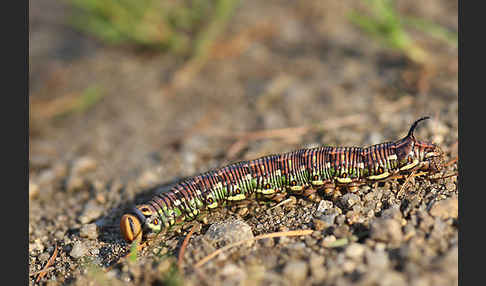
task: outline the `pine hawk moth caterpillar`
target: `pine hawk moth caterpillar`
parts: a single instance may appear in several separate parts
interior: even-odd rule
[[[430,117],[424,117],[415,121],[404,138],[393,142],[387,142],[364,147],[322,147],[302,149],[282,154],[274,154],[248,161],[238,162],[180,181],[167,192],[157,194],[149,201],[136,206],[129,212],[123,215],[120,222],[121,235],[130,242],[146,234],[155,235],[167,230],[173,225],[193,220],[199,215],[202,210],[212,209],[232,201],[239,201],[257,196],[266,198],[283,197],[290,193],[308,196],[320,190],[329,195],[337,187],[343,187],[350,191],[356,191],[360,185],[389,180],[398,174],[407,174],[419,170],[431,175],[444,169],[444,152],[435,144],[417,140],[413,133],[418,123]]]

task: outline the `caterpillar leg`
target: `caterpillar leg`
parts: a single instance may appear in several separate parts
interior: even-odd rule
[[[341,190],[342,187],[338,186],[335,187],[337,188],[335,188],[333,193],[332,194],[332,199],[335,200],[341,196],[342,195]]]
[[[353,192],[353,193],[357,191],[359,188],[359,184],[356,182],[352,182],[354,183],[349,183],[347,186],[347,187],[348,192]]]
[[[287,194],[285,193],[276,193],[276,194],[269,198],[270,199],[273,201],[277,202],[281,202],[283,200],[287,197]]]
[[[317,190],[312,188],[309,188],[304,190],[303,195],[309,199],[310,201],[317,202],[321,200],[320,196],[317,194]]]
[[[326,183],[325,185],[324,183],[323,190],[325,195],[331,195],[335,192],[336,186],[334,183]]]

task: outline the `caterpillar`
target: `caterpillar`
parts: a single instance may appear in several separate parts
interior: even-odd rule
[[[145,234],[157,235],[174,225],[195,219],[202,210],[215,208],[233,201],[248,199],[256,196],[278,200],[290,193],[312,196],[318,191],[322,191],[326,194],[332,194],[336,188],[345,188],[353,193],[363,184],[388,180],[399,174],[408,174],[418,170],[431,174],[441,171],[444,167],[444,152],[435,144],[417,140],[413,133],[418,123],[430,117],[422,117],[414,122],[405,138],[392,142],[387,142],[366,147],[333,147],[327,146],[303,149],[281,154],[268,155],[254,160],[238,162],[180,181],[167,192],[157,194],[150,201],[136,206],[129,212],[123,215],[120,222],[120,230],[123,237],[131,242]]]

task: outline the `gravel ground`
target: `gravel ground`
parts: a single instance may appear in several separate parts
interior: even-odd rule
[[[400,55],[386,51],[347,21],[346,16],[352,6],[338,1],[245,1],[241,3],[207,65],[186,82],[167,92],[167,87],[180,64],[167,55],[140,54],[126,49],[106,46],[65,26],[67,9],[60,1],[45,0],[30,2],[30,98],[31,102],[29,172],[29,273],[34,274],[44,267],[57,246],[58,254],[46,275],[36,284],[37,275],[30,275],[30,285],[206,285],[458,285],[458,198],[457,177],[434,180],[414,178],[405,185],[402,180],[361,187],[356,193],[344,193],[338,198],[323,197],[317,202],[293,195],[282,205],[253,201],[209,212],[206,223],[198,223],[185,251],[181,273],[177,268],[177,256],[191,225],[150,241],[135,261],[120,258],[130,249],[119,233],[118,220],[128,207],[149,198],[156,191],[166,189],[179,179],[236,161],[318,145],[363,146],[401,138],[415,119],[428,114],[432,119],[420,125],[416,132],[418,138],[435,142],[443,148],[449,161],[457,157],[458,133],[458,78],[457,49],[417,33],[421,44],[433,53],[435,70],[423,86],[420,79],[424,76]],[[457,32],[457,2],[435,1],[398,1],[401,12],[430,19]],[[78,94],[93,86],[100,87],[105,96],[93,107],[85,111],[54,118],[49,117],[50,103],[66,96]],[[261,239],[229,249],[200,267],[194,265],[213,251],[231,243],[273,232],[312,229],[309,235]],[[237,134],[283,128],[279,133],[243,140]],[[445,173],[457,172],[457,164],[450,164]],[[312,124],[320,128],[305,129]]]

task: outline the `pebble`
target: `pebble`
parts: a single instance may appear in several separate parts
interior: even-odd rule
[[[251,228],[248,224],[241,220],[232,220],[224,222],[212,224],[207,231],[204,236],[210,243],[219,245],[221,247],[225,245],[233,243],[244,240],[250,239],[254,237]],[[252,245],[253,241],[249,241],[248,246]]]
[[[51,168],[44,170],[39,174],[38,179],[36,182],[37,183],[42,187],[49,186],[47,185],[52,185],[54,181],[66,176],[67,170],[67,168],[65,164],[61,163],[57,163]]]
[[[84,178],[81,177],[77,175],[70,175],[66,181],[66,189],[68,192],[72,192],[81,189],[84,185],[85,181]]]
[[[353,193],[348,193],[344,195],[340,198],[340,200],[341,204],[347,208],[351,208],[354,205],[360,201],[360,197],[357,195]]]
[[[403,286],[407,285],[406,279],[405,279],[404,275],[396,271],[387,271],[382,274],[380,279],[377,281],[379,286]]]
[[[50,257],[49,253],[45,252],[44,252],[38,256],[38,259],[42,262],[46,262]]]
[[[346,248],[345,252],[346,256],[352,259],[358,259],[362,257],[364,253],[365,249],[366,248],[362,245],[358,243],[352,243]]]
[[[319,203],[317,210],[317,212],[324,212],[332,208],[333,206],[333,202],[331,201],[325,200],[321,200]]]
[[[328,247],[329,246],[336,241],[336,237],[334,235],[330,235],[325,237],[324,238],[322,241],[321,245],[325,247]]]
[[[325,258],[324,256],[316,255],[317,254],[312,254],[309,261],[309,265],[312,276],[318,281],[319,281],[323,280],[326,276],[326,270],[324,266]]]
[[[83,224],[86,224],[92,221],[97,218],[103,213],[104,209],[104,208],[93,201],[89,201],[86,205],[82,213],[79,217],[79,221]]]
[[[387,219],[391,219],[399,221],[402,219],[402,214],[400,210],[398,205],[393,205],[393,206],[387,209],[382,212],[381,218]]]
[[[79,258],[87,254],[88,252],[88,248],[81,242],[76,242],[73,246],[71,251],[70,254],[73,258]]]
[[[65,232],[61,230],[59,230],[54,233],[54,237],[60,240],[62,240],[64,238],[65,234]]]
[[[222,284],[234,284],[229,282],[235,282],[235,286],[238,281],[244,281],[246,277],[246,273],[240,268],[234,264],[227,264],[221,269],[221,273],[220,274],[226,278],[224,283]]]
[[[344,273],[350,273],[355,270],[356,266],[356,261],[346,260],[341,266]]]
[[[308,265],[304,261],[298,260],[292,260],[294,261],[289,261],[285,266],[283,270],[283,273],[285,277],[293,282],[293,284],[297,284],[303,282],[305,279],[307,275],[308,269]]]
[[[371,268],[373,271],[386,269],[389,265],[389,261],[388,256],[386,252],[382,250],[376,250],[374,251],[370,250],[366,250],[365,253],[365,258],[370,270]]]
[[[335,213],[325,215],[321,215],[318,219],[322,221],[328,225],[329,226],[334,224],[335,218],[340,214],[335,212]]]
[[[75,160],[72,164],[71,170],[69,175],[66,181],[66,189],[70,192],[81,189],[85,183],[85,179],[81,175],[96,169],[97,163],[93,158],[89,157],[82,157]]]
[[[260,244],[264,247],[273,247],[275,244],[275,242],[273,238],[265,238],[260,240]]]
[[[39,239],[35,239],[34,242],[29,244],[29,252],[36,251],[42,252],[44,249],[45,248],[40,239],[38,238]]]
[[[97,165],[97,161],[93,158],[86,156],[85,157],[81,157],[77,159],[73,162],[71,170],[71,174],[75,174],[78,175],[83,174],[96,169]]]
[[[319,231],[323,230],[327,228],[333,224],[330,224],[325,221],[318,219],[313,219],[313,223],[316,230]]]
[[[371,224],[370,233],[370,237],[375,240],[386,242],[394,243],[399,243],[402,239],[403,236],[401,228],[400,222],[392,219],[376,218]]]
[[[435,217],[439,217],[443,219],[452,218],[457,218],[458,216],[458,200],[457,196],[455,196],[444,200],[438,201],[433,204],[430,210],[430,214]]]
[[[98,235],[97,231],[97,227],[96,224],[92,223],[90,224],[86,224],[80,227],[80,237],[82,237],[92,239],[97,239]]]

